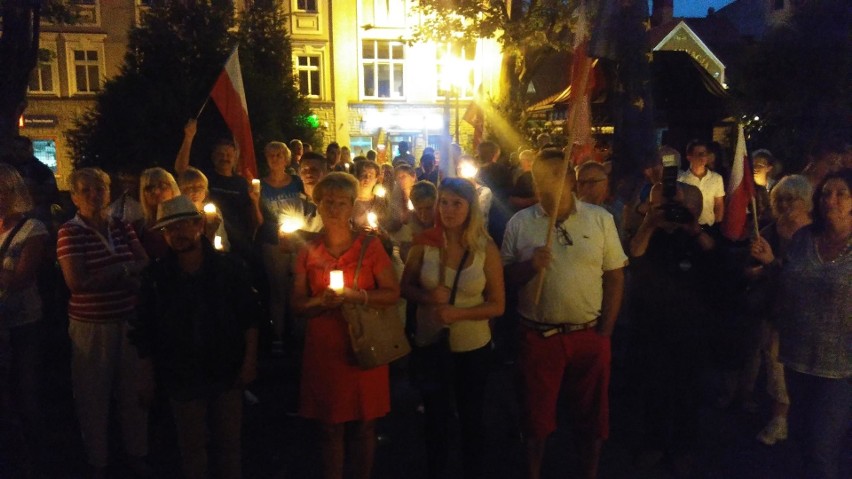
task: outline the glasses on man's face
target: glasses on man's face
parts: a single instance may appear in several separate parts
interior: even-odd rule
[[[561,223],[556,226],[557,235],[557,239],[560,244],[564,246],[573,246],[573,241],[570,235]]]

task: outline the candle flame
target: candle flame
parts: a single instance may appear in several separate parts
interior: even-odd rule
[[[284,215],[280,221],[280,230],[282,233],[289,234],[293,233],[303,228],[305,224],[305,222],[303,218],[293,216],[289,215]]]
[[[334,290],[339,293],[344,289],[343,270],[331,270],[329,277],[329,288]]]
[[[415,209],[415,208],[412,201],[409,198],[407,205],[407,206],[410,211],[414,211]]]
[[[470,179],[475,177],[478,171],[478,169],[475,165],[470,162],[462,162],[459,166],[459,173],[461,177]]]
[[[219,234],[214,237],[214,248],[217,250],[223,250],[223,245],[222,238]]]
[[[371,211],[367,213],[367,219],[368,223],[371,228],[377,228],[378,224],[378,220],[377,215],[375,212]]]
[[[374,194],[378,197],[383,198],[385,197],[387,192],[386,188],[383,185],[379,184],[375,186],[374,190]]]
[[[208,203],[204,205],[203,210],[206,213],[213,214],[217,212],[216,206],[212,203]]]

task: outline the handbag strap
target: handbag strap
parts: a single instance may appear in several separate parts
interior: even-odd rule
[[[27,221],[27,217],[25,217],[17,223],[10,231],[8,235],[0,248],[0,258],[4,257],[12,241],[16,235]]]
[[[355,272],[354,279],[354,286],[357,290],[358,286],[358,280],[363,260],[368,246],[374,235],[366,235],[363,241],[358,260]]]
[[[469,255],[470,250],[465,250],[457,269],[452,288],[450,293],[449,304],[454,305],[459,281],[461,272],[466,261]]]

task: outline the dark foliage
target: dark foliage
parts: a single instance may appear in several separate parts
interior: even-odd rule
[[[308,114],[307,103],[299,97],[293,81],[290,43],[281,16],[273,5],[259,2],[235,20],[231,2],[219,0],[206,4],[202,2],[165,2],[152,8],[145,18],[143,26],[131,31],[125,63],[119,75],[107,82],[93,109],[86,113],[69,134],[69,141],[75,152],[76,166],[98,166],[110,171],[125,169],[134,171],[153,166],[162,166],[171,169],[183,135],[183,126],[189,118],[195,117],[208,95],[228,56],[235,46],[240,45],[240,60],[256,151],[261,157],[264,143],[274,139],[286,141],[292,138],[313,139],[314,132],[298,120]],[[231,135],[211,99],[206,105],[199,119],[198,133],[193,145],[192,164],[206,168],[213,140]]]

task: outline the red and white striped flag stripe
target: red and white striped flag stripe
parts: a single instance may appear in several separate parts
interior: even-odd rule
[[[239,147],[240,155],[241,173],[248,178],[257,178],[257,170],[252,135],[238,54],[238,47],[233,52],[228,59],[222,72],[214,85],[210,95],[216,104]]]

